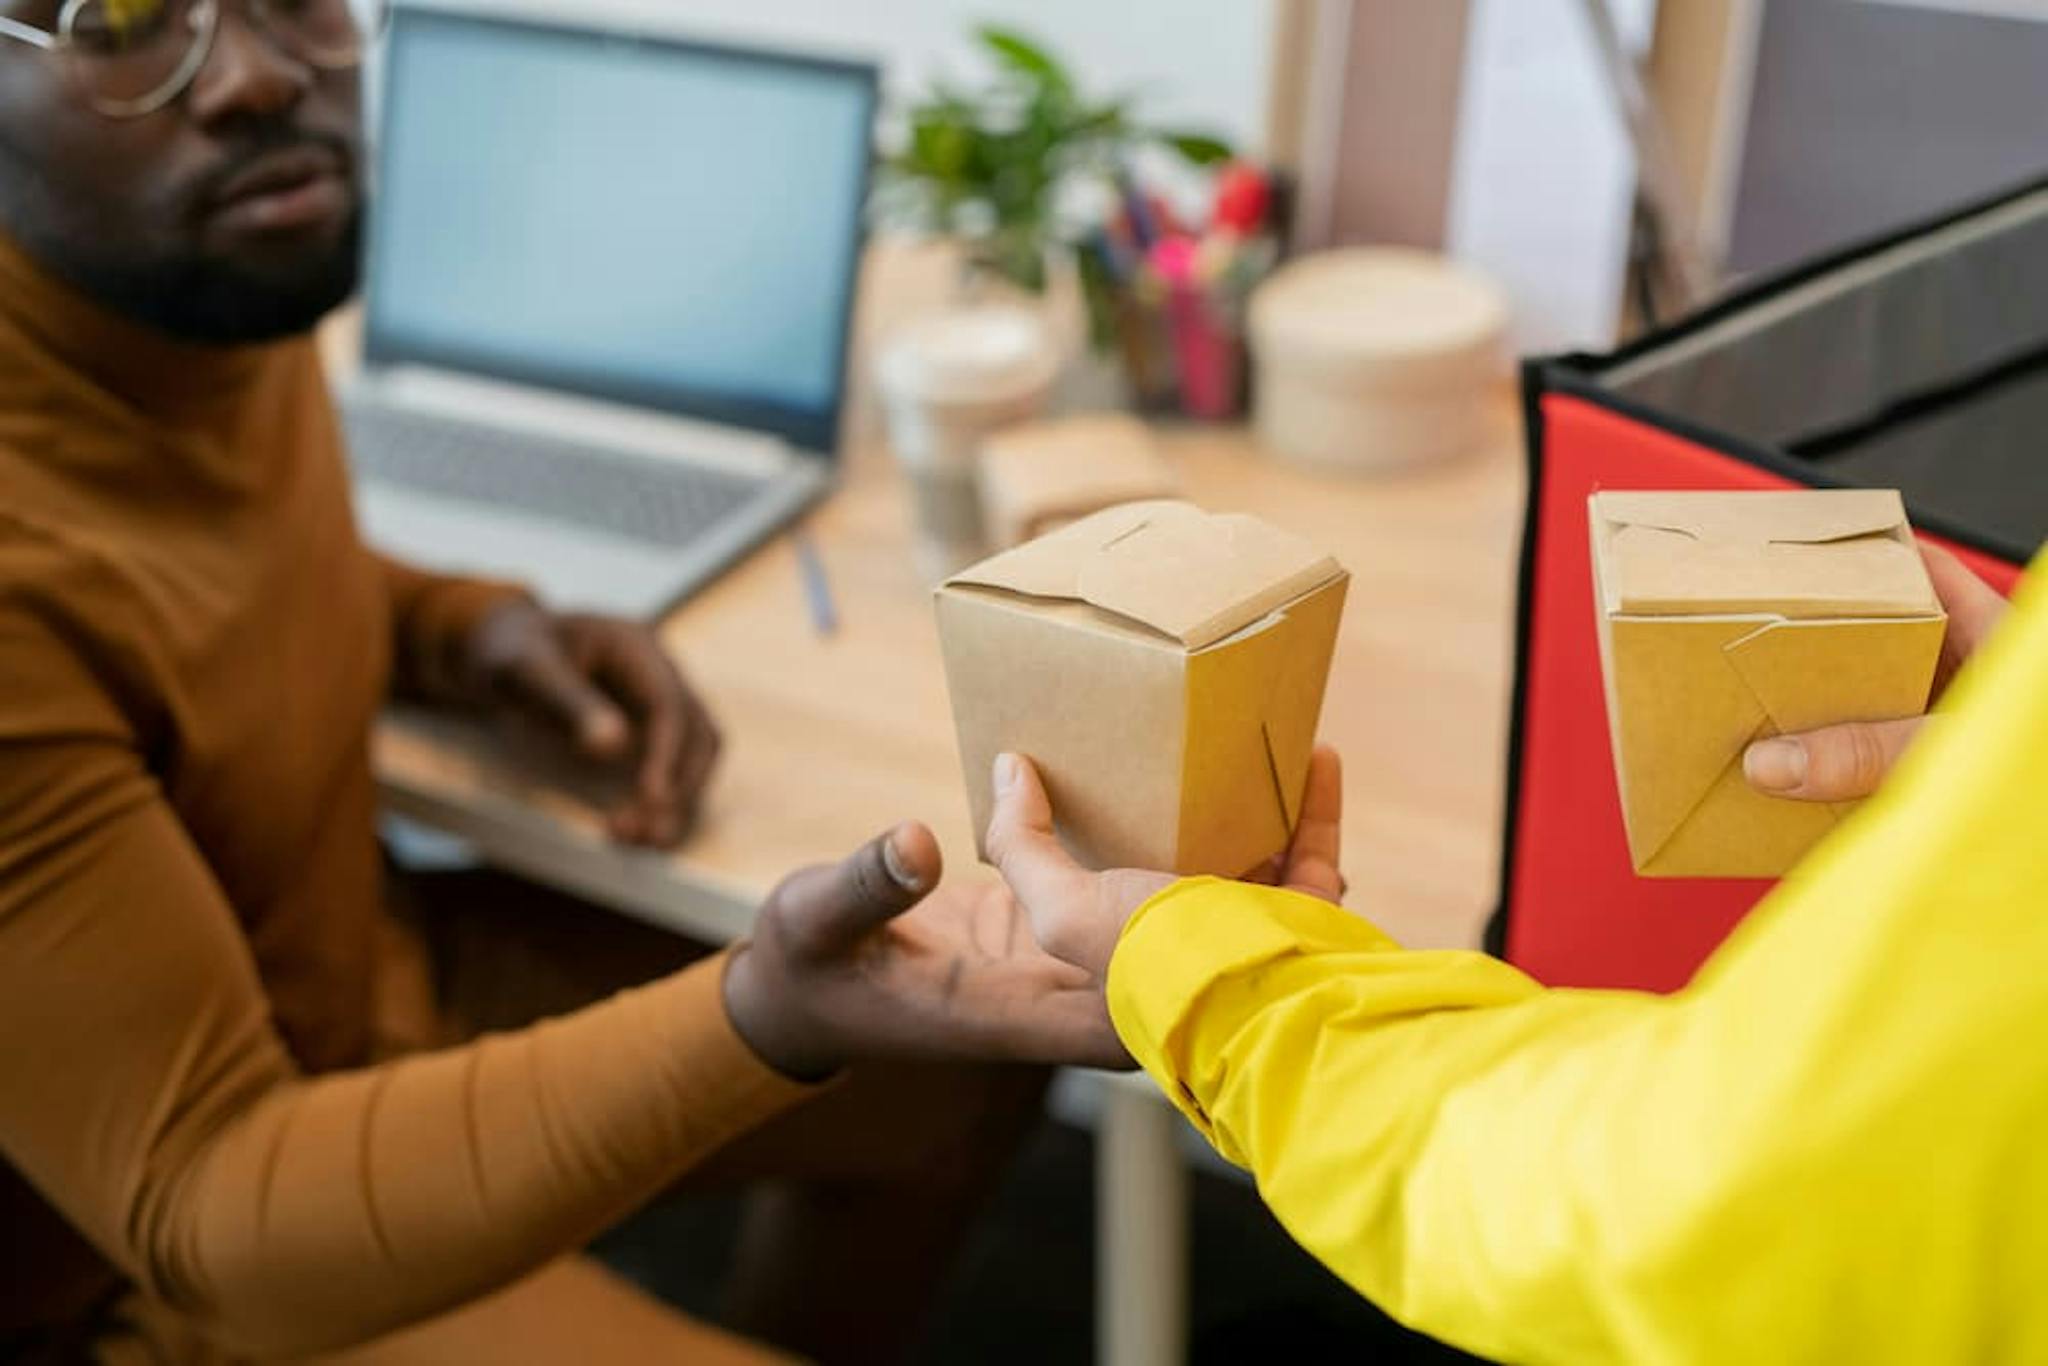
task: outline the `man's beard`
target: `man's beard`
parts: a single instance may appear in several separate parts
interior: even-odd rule
[[[242,258],[206,252],[198,212],[261,156],[309,144],[327,149],[352,177],[358,151],[347,137],[280,124],[245,129],[238,145],[204,179],[163,197],[108,200],[75,183],[64,183],[38,162],[40,153],[20,146],[7,130],[0,130],[0,225],[47,270],[104,309],[176,339],[206,345],[227,346],[268,342],[307,332],[354,293],[359,281],[365,212],[359,192],[347,222],[328,245],[258,251]]]
[[[354,294],[359,281],[364,217],[359,207],[332,246],[286,273],[275,269],[259,271],[231,260],[194,255],[123,264],[65,252],[47,260],[69,283],[108,310],[177,339],[205,345],[226,346],[267,342],[305,333]]]

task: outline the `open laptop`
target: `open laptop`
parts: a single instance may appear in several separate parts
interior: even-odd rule
[[[708,581],[830,487],[842,404],[878,88],[873,67],[623,33],[583,22],[530,22],[462,3],[398,7],[385,66],[379,173],[372,211],[364,374],[343,398],[360,517],[370,542],[422,566],[519,578],[555,603],[648,618]]]

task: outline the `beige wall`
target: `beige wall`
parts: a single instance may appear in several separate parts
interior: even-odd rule
[[[1314,246],[1366,241],[1438,247],[1444,241],[1466,34],[1467,0],[1308,0],[1304,7],[1307,85],[1302,142],[1303,194],[1301,228],[1303,244]]]
[[[1710,269],[1718,273],[1725,261],[1743,135],[1745,131],[1763,0],[1661,0],[1647,81],[1665,121],[1672,158],[1698,245]]]

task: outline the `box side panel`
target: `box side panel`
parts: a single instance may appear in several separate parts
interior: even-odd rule
[[[1172,863],[1179,802],[1185,656],[1175,650],[1104,632],[1078,631],[1055,615],[1042,615],[987,596],[942,592],[937,599],[939,631],[978,852],[991,810],[990,773],[994,758],[1004,750],[1025,754],[1037,764],[1046,782],[1061,838],[1089,866],[1169,867]]]
[[[1812,846],[1832,832],[1841,817],[1836,807],[1774,798],[1758,794],[1744,779],[1739,752],[1713,781],[1699,806],[1640,870],[1649,878],[1775,878],[1791,870]]]
[[[1623,789],[1633,855],[1642,874],[1655,877],[1776,877],[1787,871],[1851,809],[1764,796],[1751,789],[1742,775],[1743,750],[1752,738],[1857,720],[1879,720],[1915,715],[1924,709],[1944,630],[1941,618],[1914,621],[1758,622],[1747,619],[1614,621],[1616,690],[1620,705]]]
[[[1175,872],[1238,876],[1284,850],[1295,823],[1318,724],[1348,584],[1348,575],[1283,608],[1269,626],[1191,656],[1187,684],[1187,733]]]
[[[1590,560],[1600,677],[1604,694],[1610,757],[1620,799],[1625,827],[1630,826],[1629,807],[1630,796],[1629,775],[1621,727],[1621,710],[1617,696],[1612,614],[1609,608],[1609,594],[1605,569],[1605,525],[1601,517],[1589,511],[1587,521],[1590,534]],[[1631,858],[1635,867],[1640,868],[1642,857],[1634,848],[1635,838],[1631,830],[1629,837]]]
[[[1918,619],[1778,623],[1730,645],[1729,660],[1780,731],[1794,732],[1853,721],[1879,721],[1920,715],[1926,708],[1947,625],[1943,616]]]
[[[1723,654],[1765,716],[1763,734],[1789,733],[1850,721],[1891,719],[1919,714],[1925,708],[1947,623],[1941,617],[1914,621],[1779,622],[1730,641]],[[1853,805],[1827,806],[1760,795],[1746,784],[1738,754],[1700,807],[1643,869],[1645,875],[1660,877],[1736,876],[1777,877],[1788,872],[1853,809]]]
[[[1630,851],[1636,869],[1643,872],[1697,811],[1716,782],[1752,739],[1767,731],[1766,714],[1728,662],[1723,648],[1765,624],[1755,619],[1616,618],[1606,621],[1608,687],[1614,750]]]

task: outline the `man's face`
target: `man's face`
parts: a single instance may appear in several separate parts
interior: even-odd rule
[[[212,53],[190,88],[164,109],[139,118],[114,121],[94,110],[58,58],[15,43],[0,44],[0,225],[47,268],[109,309],[174,336],[217,345],[268,340],[306,330],[354,291],[362,218],[360,102],[357,72],[321,70],[286,53],[252,22],[239,0],[225,0]],[[0,0],[0,12],[47,29],[55,28],[59,0]]]

